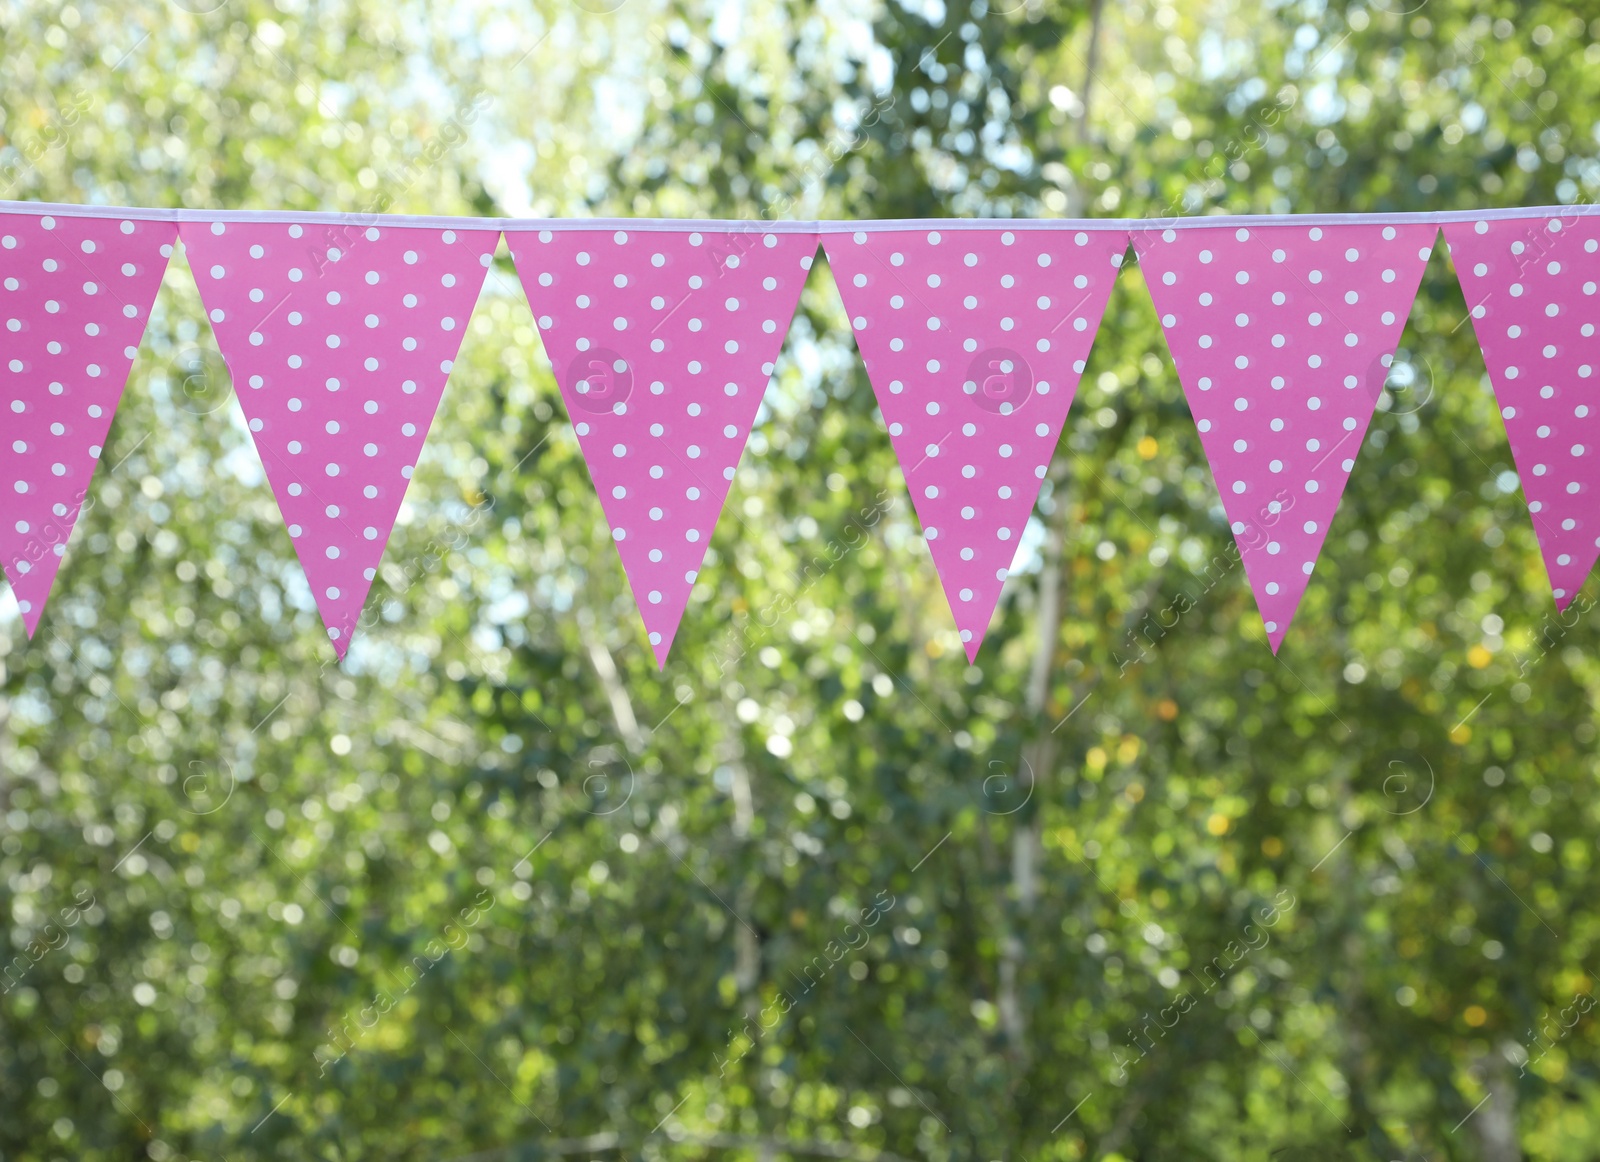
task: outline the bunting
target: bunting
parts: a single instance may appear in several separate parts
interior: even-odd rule
[[[1559,608],[1571,603],[1600,555],[1596,303],[1600,285],[1600,210],[1590,206],[1500,211],[1163,221],[803,223],[517,220],[95,208],[0,202],[0,483],[13,505],[0,527],[0,559],[28,636],[34,635],[78,517],[175,242],[182,240],[243,413],[336,654],[347,652],[501,234],[505,234],[658,665],[664,667],[819,245],[823,245],[969,662],[989,631],[1129,244],[1135,248],[1274,652],[1289,631],[1358,456],[1439,228],[1445,230]]]
[[[349,645],[499,238],[497,231],[412,227],[219,222],[183,224],[182,235],[211,325],[235,383],[235,391],[334,648],[342,658]]]
[[[29,637],[35,632],[99,460],[178,232],[173,223],[119,218],[0,213],[0,313],[6,325],[0,336],[0,393],[5,407],[0,452],[0,493],[8,497],[8,511],[0,526],[0,556]]]
[[[1429,256],[1434,225],[1292,225],[1145,230],[1134,236],[1140,261],[1275,654],[1303,596],[1361,446]]]
[[[1595,320],[1600,317],[1597,283],[1600,278],[1600,219],[1569,214],[1447,224],[1445,234],[1506,428],[1508,439],[1558,608],[1564,610],[1575,597],[1600,554],[1600,522],[1594,513],[1600,487],[1600,385],[1594,374],[1600,357]]]
[[[857,233],[827,237],[824,247],[969,660],[976,658],[1048,468],[1128,242],[1127,232],[1068,232],[1010,227]]]
[[[663,668],[812,262],[819,236],[815,233],[781,233],[730,223],[719,229],[539,231],[508,235],[511,250],[655,654]]]

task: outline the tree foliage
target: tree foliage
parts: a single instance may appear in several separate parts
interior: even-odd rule
[[[818,261],[666,671],[657,674],[509,257],[496,260],[349,660],[335,664],[181,259],[174,260],[46,618],[30,643],[14,610],[0,626],[0,888],[13,960],[0,988],[0,1159],[711,1157],[992,1158],[1592,1158],[1600,1111],[1593,1022],[1595,665],[1588,593],[1557,617],[1449,256],[1438,246],[1303,610],[1273,658],[1136,264],[1122,273],[995,624],[975,667],[966,665],[825,263]],[[1599,189],[1600,25],[1581,5],[1485,3],[902,3],[507,3],[17,2],[0,7],[0,169],[12,199],[426,212],[878,217],[1396,210],[1579,202]]]

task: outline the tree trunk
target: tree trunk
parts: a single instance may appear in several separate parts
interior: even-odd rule
[[[1469,1121],[1476,1129],[1484,1162],[1522,1162],[1516,1124],[1516,1081],[1510,1070],[1508,1061],[1501,1047],[1481,1057],[1474,1064],[1473,1071],[1487,1090],[1487,1098]]]
[[[637,721],[627,689],[621,681],[613,656],[592,624],[592,617],[579,617],[580,629],[592,662],[611,707],[618,733],[629,753],[637,755],[643,750],[644,738]]]
[[[1061,526],[1067,518],[1067,506],[1058,500],[1058,517],[1048,525],[1038,591],[1035,646],[1026,693],[1026,708],[1035,736],[1022,750],[1020,769],[1015,775],[1019,786],[1027,786],[1027,801],[1016,813],[1012,839],[1012,872],[1007,927],[1002,939],[997,1009],[1019,1081],[1028,1061],[1027,1016],[1022,1002],[1020,978],[1027,951],[1025,933],[1037,899],[1037,864],[1040,847],[1040,804],[1033,799],[1052,772],[1056,743],[1048,719],[1048,696],[1061,619],[1060,592],[1064,537]],[[1084,116],[1079,125],[1080,138],[1088,139],[1087,109],[1098,53],[1103,0],[1094,0],[1091,7],[1083,92]],[[1068,214],[1076,217],[1083,213],[1081,189],[1075,185],[1069,196]],[[1051,475],[1058,485],[1062,478],[1058,470]]]

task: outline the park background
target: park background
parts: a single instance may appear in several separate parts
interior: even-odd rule
[[[0,598],[0,896],[12,973],[0,998],[0,1159],[591,1159],[1587,1159],[1600,1156],[1596,1018],[1596,657],[1592,590],[1558,618],[1455,274],[1437,246],[1321,563],[1280,656],[1271,655],[1137,264],[1122,272],[1000,610],[975,666],[966,664],[824,260],[817,262],[665,673],[657,673],[519,284],[501,245],[348,661],[335,664],[180,254],[173,261],[40,633],[29,643],[9,594]],[[12,0],[0,5],[0,197],[134,205],[480,214],[838,217],[1143,215],[1471,208],[1587,202],[1600,190],[1600,22],[1589,5],[1451,0],[736,2],[421,0]]]

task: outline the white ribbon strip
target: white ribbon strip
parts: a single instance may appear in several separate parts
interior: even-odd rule
[[[370,226],[417,226],[437,228],[489,228],[507,231],[609,230],[676,231],[746,229],[752,232],[833,234],[875,231],[993,229],[1003,225],[1013,229],[1078,231],[1170,229],[1298,225],[1381,224],[1437,224],[1487,219],[1554,218],[1570,219],[1600,214],[1600,204],[1395,213],[1207,215],[1158,218],[1047,219],[923,219],[770,221],[759,219],[561,218],[512,218],[266,210],[212,210],[103,206],[0,200],[0,213],[190,222],[268,222]]]

